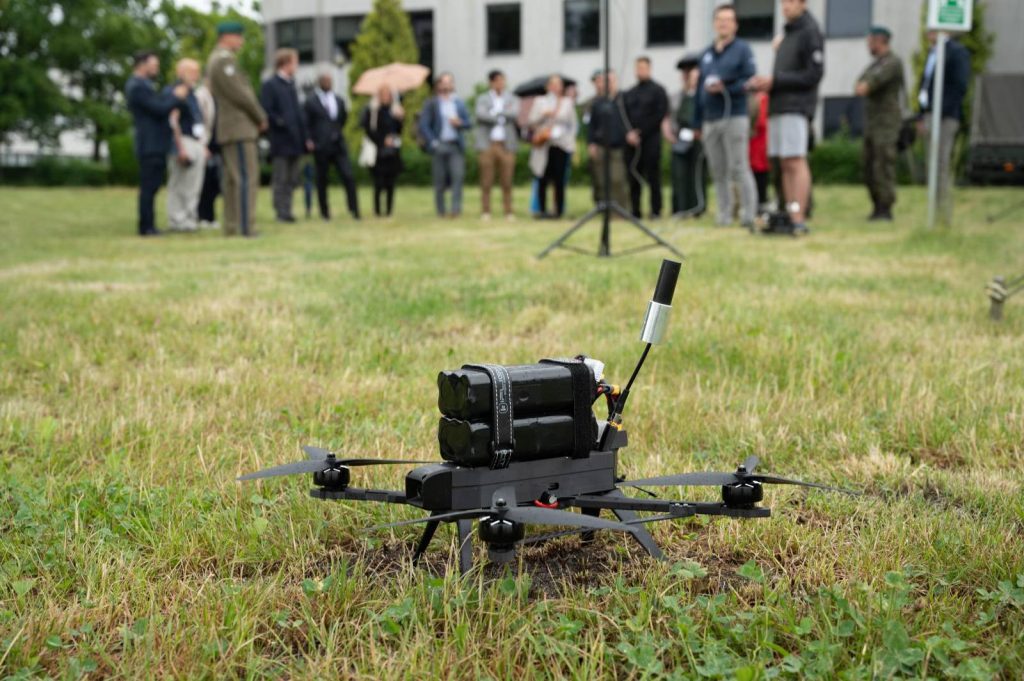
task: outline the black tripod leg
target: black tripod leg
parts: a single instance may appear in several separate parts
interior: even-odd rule
[[[645,226],[640,220],[620,206],[613,202],[611,205],[611,209],[649,237],[681,259],[686,257],[671,244]]]
[[[464,519],[456,521],[458,533],[459,545],[459,559],[460,573],[465,575],[472,569],[473,559],[472,521]]]
[[[559,247],[592,218],[604,209],[600,207],[595,207],[580,219],[567,231],[554,242],[537,255],[537,259],[543,259],[553,250]]]
[[[588,544],[593,542],[595,538],[595,531],[586,531],[581,534],[581,544]],[[588,516],[595,517],[599,517],[601,509],[597,508],[582,508],[581,513]]]
[[[430,521],[427,522],[423,533],[419,541],[412,559],[413,566],[417,565],[420,559],[425,552],[431,541],[439,525],[439,521]]]

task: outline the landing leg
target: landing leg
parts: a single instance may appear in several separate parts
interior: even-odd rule
[[[643,548],[647,551],[649,555],[658,560],[663,560],[664,556],[661,550],[648,530],[642,525],[636,525],[637,532],[634,536]],[[613,509],[613,512],[621,522],[627,523],[637,519],[638,515],[635,511],[626,509]],[[626,496],[619,490],[614,490],[605,496],[619,497]]]
[[[420,539],[416,548],[412,561],[413,565],[416,566],[429,545],[439,525],[439,521],[429,521],[426,524],[423,534]]]
[[[472,569],[473,559],[472,524],[472,520],[456,520],[458,532],[459,544],[459,564],[461,574],[465,575]]]
[[[595,538],[595,531],[586,531],[581,534],[581,543],[585,545],[592,543]],[[584,508],[580,510],[582,514],[593,517],[599,517],[601,509],[597,508]]]

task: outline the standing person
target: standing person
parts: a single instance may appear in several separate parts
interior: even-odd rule
[[[133,72],[126,84],[125,94],[128,107],[133,117],[134,127],[134,147],[139,167],[138,230],[139,236],[155,236],[161,234],[155,225],[154,206],[155,196],[163,182],[171,140],[171,132],[168,118],[172,110],[180,107],[188,92],[187,86],[180,84],[174,86],[170,92],[157,93],[153,80],[160,71],[160,63],[154,52],[144,51],[135,54],[133,58]]]
[[[169,121],[173,139],[173,144],[168,157],[167,209],[169,229],[177,231],[195,231],[198,226],[198,205],[206,168],[206,148],[202,139],[206,133],[203,115],[195,91],[200,79],[201,71],[197,61],[190,59],[181,59],[176,66],[177,82],[165,89],[165,94],[171,94],[174,87],[183,84],[189,89],[182,106],[171,111]]]
[[[593,81],[597,95],[591,100],[587,136],[587,152],[590,160],[594,202],[603,202],[608,198],[626,211],[629,204],[629,185],[624,155],[627,131],[632,128],[625,114],[623,95],[618,88],[617,77],[614,71],[596,73]],[[608,158],[610,182],[609,189],[605,187],[605,156]]]
[[[807,10],[806,0],[781,0],[782,13],[786,20],[783,34],[775,38],[776,52],[773,74],[769,76],[754,76],[749,83],[750,89],[769,93],[769,156],[780,159],[783,192],[788,211],[796,233],[807,233],[806,217],[811,193],[811,176],[807,158],[810,136],[810,122],[814,117],[818,96],[818,87],[824,72],[824,53],[823,38],[818,24]]]
[[[501,187],[504,213],[508,220],[514,219],[512,203],[512,191],[518,142],[518,132],[516,126],[516,100],[506,89],[506,77],[501,71],[495,70],[488,73],[489,91],[476,99],[476,137],[482,194],[481,199],[481,218],[488,221],[491,216],[491,192],[496,174]]]
[[[904,89],[904,75],[902,61],[890,48],[891,31],[881,26],[875,26],[870,29],[867,39],[867,47],[874,61],[861,75],[855,87],[855,95],[864,98],[865,118],[865,127],[862,152],[865,180],[873,205],[869,220],[892,220],[892,207],[895,201],[897,142],[902,124],[900,97]]]
[[[216,135],[221,147],[224,173],[222,187],[224,198],[224,232],[228,237],[239,233],[247,237],[256,236],[254,215],[259,184],[259,166],[257,152],[257,141],[259,134],[268,128],[267,116],[260,105],[248,77],[238,65],[236,55],[244,43],[243,28],[240,22],[227,21],[218,25],[218,43],[208,62],[210,88],[218,107]]]
[[[435,85],[435,96],[425,103],[419,122],[420,132],[432,157],[432,173],[435,197],[435,206],[438,217],[458,217],[462,210],[462,197],[465,172],[465,146],[463,132],[470,124],[469,114],[465,104],[455,93],[454,76],[446,72],[439,76]],[[446,213],[446,188],[451,188],[451,212]]]
[[[644,179],[649,186],[651,217],[655,219],[659,218],[662,210],[661,163],[662,122],[668,113],[668,98],[665,89],[651,79],[651,60],[644,55],[635,61],[635,74],[638,82],[625,96],[627,115],[634,128],[627,133],[626,162],[630,169],[630,180],[632,211],[635,217],[640,218],[642,189],[640,179]]]
[[[938,216],[948,226],[952,220],[952,194],[953,174],[951,170],[952,154],[956,138],[963,121],[963,100],[966,94],[971,74],[970,54],[956,39],[949,39],[946,44],[938,161],[938,194],[937,198]],[[928,54],[922,76],[918,99],[920,107],[919,132],[925,139],[930,154],[928,133],[932,120],[931,115],[934,92],[937,32],[929,30],[927,37],[932,47]]]
[[[735,6],[728,4],[717,7],[714,12],[715,41],[702,54],[694,125],[701,130],[705,151],[715,186],[718,209],[716,221],[719,226],[731,225],[733,213],[733,186],[738,187],[740,195],[740,218],[742,226],[752,228],[757,204],[756,188],[749,164],[749,127],[746,82],[757,73],[753,54],[747,42],[737,39],[738,23]]]
[[[219,229],[220,226],[216,219],[215,204],[216,197],[220,194],[221,172],[220,148],[215,136],[216,118],[216,103],[209,89],[208,79],[194,92],[203,118],[204,134],[199,138],[205,149],[205,169],[203,183],[197,208],[199,229]]]
[[[361,125],[365,133],[376,147],[376,158],[371,170],[374,182],[374,210],[376,216],[391,216],[393,208],[395,181],[402,169],[401,150],[401,135],[405,113],[394,94],[388,86],[382,86],[361,115]],[[381,202],[382,196],[386,200],[383,207]]]
[[[559,75],[552,75],[547,82],[547,94],[534,100],[527,123],[533,131],[532,145],[529,163],[532,172],[538,179],[539,218],[552,218],[564,214],[565,204],[565,180],[569,159],[575,148],[577,121],[572,100],[564,96],[564,83]],[[554,185],[555,211],[552,215],[547,212],[547,185]]]
[[[664,135],[671,148],[672,213],[698,216],[704,213],[705,180],[703,173],[704,154],[700,131],[696,126],[696,112],[699,93],[698,86],[701,73],[699,67],[702,54],[682,58],[676,65],[681,75],[682,87],[678,103],[671,116],[666,118],[663,124]]]
[[[305,118],[301,109],[293,76],[298,68],[298,52],[290,48],[281,48],[275,54],[275,74],[262,83],[261,103],[269,119],[269,137],[272,166],[272,201],[277,221],[294,224],[293,203],[294,192],[300,183],[303,156],[314,147],[306,129]]]
[[[764,211],[769,210],[768,187],[770,166],[767,151],[768,127],[768,98],[765,93],[759,92],[748,98],[750,121],[750,137],[749,146],[750,168],[756,185],[759,210]]]
[[[328,198],[328,185],[331,166],[335,168],[345,189],[348,208],[353,220],[360,220],[360,215],[355,180],[344,134],[348,114],[345,102],[333,90],[333,80],[329,73],[319,75],[318,86],[305,102],[305,115],[313,145],[318,203],[321,217],[329,221],[331,216]]]

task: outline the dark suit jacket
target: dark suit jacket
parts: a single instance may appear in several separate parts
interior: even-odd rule
[[[970,55],[967,49],[956,40],[949,40],[946,45],[943,91],[942,118],[948,118],[962,121],[963,115],[963,101],[966,95],[971,75]],[[922,113],[930,111],[934,95],[934,69],[931,78],[923,79],[921,88],[929,93],[929,106]]]
[[[270,156],[275,157],[297,157],[306,154],[306,140],[309,139],[294,83],[287,80],[276,74],[263,83],[261,91],[261,103],[269,118],[269,128]]]
[[[333,153],[338,150],[347,153],[343,135],[348,113],[344,101],[334,93],[331,94],[335,99],[337,107],[337,118],[332,121],[329,114],[320,100],[319,90],[315,90],[307,96],[304,107],[308,131],[315,147],[315,153]]]
[[[163,94],[156,91],[151,80],[132,76],[127,82],[125,92],[128,107],[133,116],[135,132],[135,150],[138,157],[167,155],[171,147],[172,135],[168,118],[171,111],[181,104],[171,93]]]

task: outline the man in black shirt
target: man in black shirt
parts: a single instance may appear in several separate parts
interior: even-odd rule
[[[651,218],[659,218],[662,210],[661,165],[662,122],[668,112],[668,98],[665,89],[651,79],[651,63],[649,57],[639,57],[635,64],[637,83],[625,96],[626,111],[632,127],[626,134],[625,160],[629,168],[632,211],[637,218],[641,217],[641,184],[637,174],[646,181],[650,190]]]
[[[354,219],[360,219],[355,181],[344,134],[348,113],[344,100],[333,91],[333,79],[329,73],[322,73],[318,80],[318,86],[305,100],[305,113],[309,134],[313,144],[318,202],[321,216],[325,220],[330,220],[331,215],[328,196],[329,173],[331,168],[335,168],[345,189],[349,212]]]

